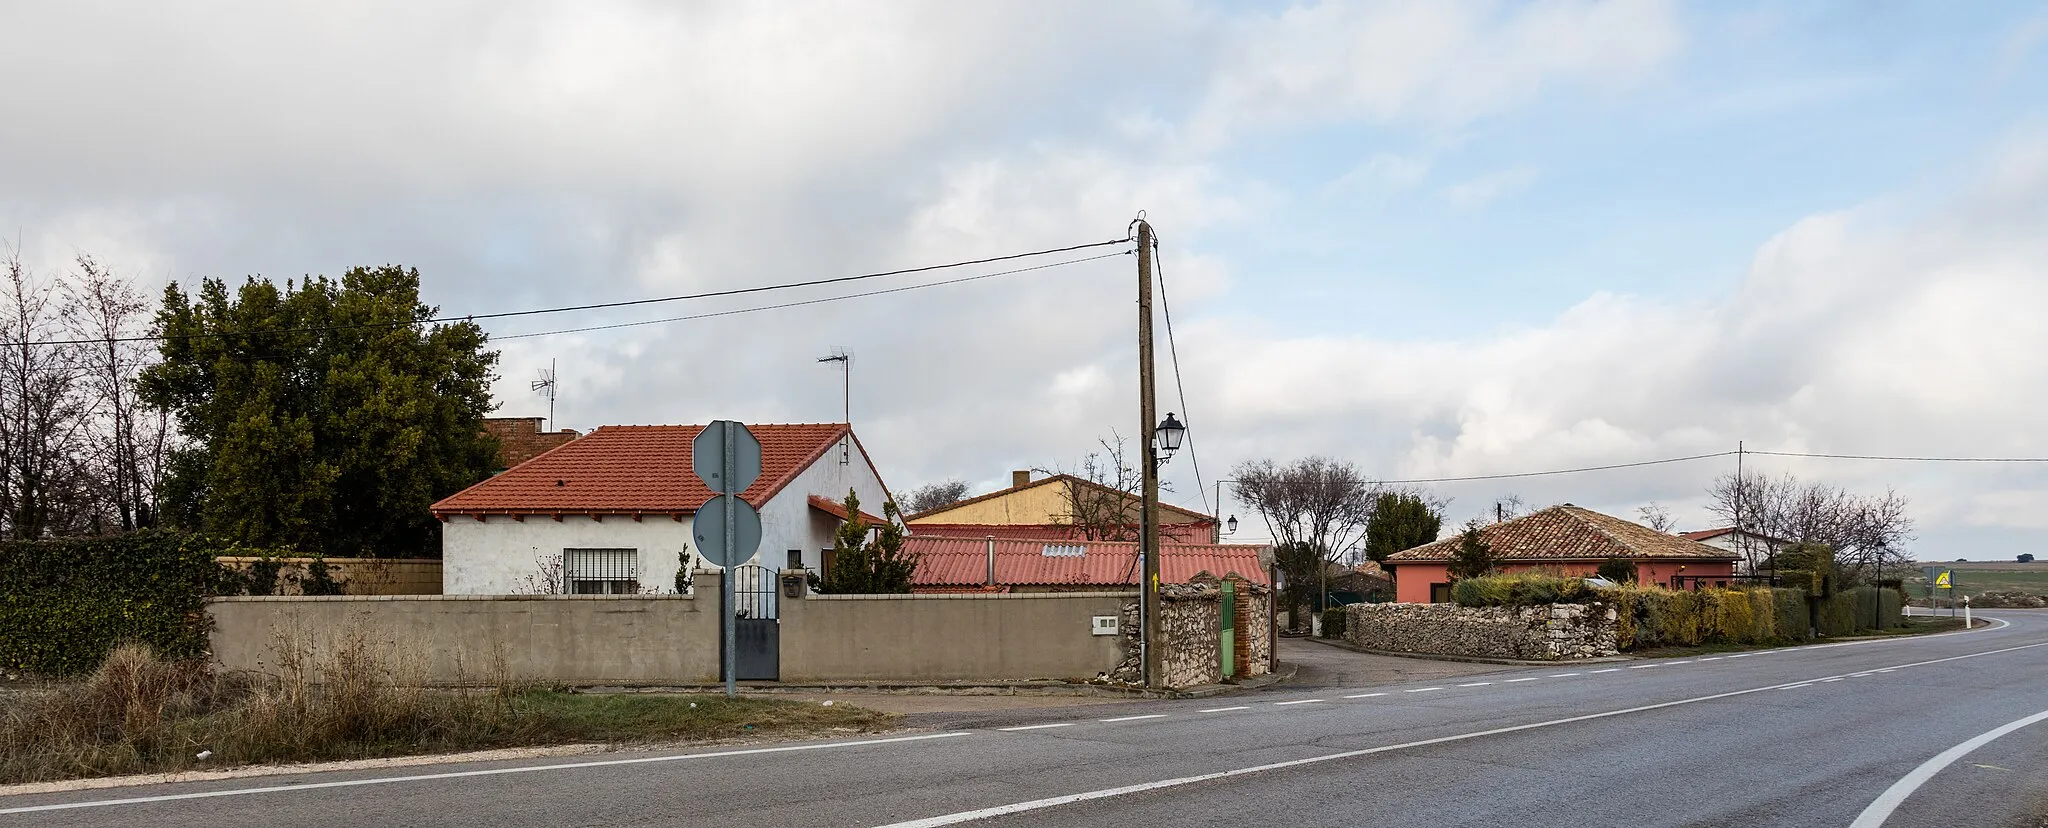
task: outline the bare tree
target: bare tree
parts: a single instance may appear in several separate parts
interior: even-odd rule
[[[1290,565],[1284,574],[1288,582],[1305,587],[1304,581],[1325,582],[1330,568],[1363,540],[1383,487],[1365,478],[1352,463],[1314,455],[1283,465],[1269,459],[1242,462],[1232,472],[1238,497],[1262,517],[1277,547],[1295,551],[1291,558],[1314,564],[1308,569]],[[1298,608],[1290,596],[1290,613]]]
[[[1496,500],[1494,513],[1493,522],[1501,522],[1519,517],[1527,512],[1527,506],[1521,495],[1511,492]]]
[[[1667,509],[1653,501],[1637,509],[1638,522],[1660,533],[1671,533],[1675,527],[1675,521]]]
[[[911,490],[904,499],[903,506],[907,513],[913,515],[938,509],[955,504],[965,498],[968,486],[965,481],[957,479],[949,479],[944,481],[923,485]]]
[[[1910,539],[1914,522],[1907,512],[1908,501],[1891,489],[1879,496],[1860,496],[1826,483],[1806,483],[1789,474],[1774,478],[1759,474],[1723,475],[1709,488],[1710,511],[1743,532],[1795,542],[1824,544],[1832,549],[1838,565],[1870,580],[1881,576],[1885,570],[1911,562],[1902,545]],[[1741,548],[1751,567],[1761,564],[1770,551],[1744,543]]]
[[[79,385],[90,415],[89,455],[102,500],[111,504],[123,531],[153,525],[153,493],[161,473],[165,411],[150,416],[138,400],[136,376],[153,352],[148,346],[132,340],[148,328],[147,305],[135,288],[83,253],[77,257],[76,280],[67,286],[66,324],[75,337],[95,344],[80,348]]]
[[[1060,522],[1073,526],[1079,535],[1087,540],[1137,541],[1142,530],[1142,473],[1128,456],[1125,438],[1112,431],[1112,437],[1098,440],[1101,450],[1087,454],[1081,462],[1079,473],[1038,469],[1040,473],[1068,476],[1063,495],[1063,513],[1055,516]]]
[[[76,346],[45,344],[48,340],[63,340],[63,307],[57,287],[33,276],[14,250],[10,250],[0,277],[0,351],[0,435],[0,525],[8,538],[29,539],[89,529],[93,505],[78,452],[88,413],[73,390],[77,361]]]

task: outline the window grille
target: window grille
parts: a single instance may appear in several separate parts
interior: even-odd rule
[[[640,593],[637,568],[638,549],[564,549],[564,578],[566,591],[571,594],[627,595]]]

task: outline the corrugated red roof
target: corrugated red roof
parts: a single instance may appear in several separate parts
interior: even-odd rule
[[[1481,528],[1480,535],[1497,559],[1547,561],[1598,561],[1613,557],[1633,559],[1733,560],[1738,557],[1724,550],[1570,504],[1566,504]],[[1462,541],[1455,533],[1447,538],[1392,554],[1387,564],[1447,561]]]
[[[999,538],[994,540],[995,582],[1000,585],[1074,585],[1133,586],[1138,584],[1137,543]],[[914,588],[986,584],[990,541],[984,538],[956,538],[914,535],[906,539],[905,550],[917,555],[917,568],[912,581]],[[1160,562],[1162,583],[1188,583],[1200,572],[1219,578],[1234,574],[1249,582],[1267,584],[1266,573],[1259,560],[1260,545],[1163,544]],[[1064,547],[1052,555],[1045,554],[1047,546]]]
[[[691,514],[713,495],[692,470],[691,446],[703,425],[603,426],[432,505],[435,516],[500,514]],[[741,497],[757,507],[775,495],[849,430],[846,424],[760,424],[747,427],[763,446],[762,475]]]

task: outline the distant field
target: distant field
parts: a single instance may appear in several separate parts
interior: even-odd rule
[[[1972,595],[1990,591],[2014,591],[2048,595],[2048,563],[2023,564],[2011,561],[1997,562],[1923,562],[1916,565],[1914,575],[1908,579],[1909,592],[1916,597],[1922,594],[1927,580],[1919,574],[1919,567],[1934,566],[1952,570],[1958,594]]]

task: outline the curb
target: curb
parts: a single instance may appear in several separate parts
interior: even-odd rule
[[[1265,674],[1247,679],[1239,683],[1203,685],[1172,692],[1171,698],[1203,698],[1265,688],[1273,685],[1291,682],[1298,673],[1299,665],[1281,664],[1282,672]]]
[[[1639,659],[1627,656],[1611,656],[1586,659],[1534,660],[1522,660],[1439,654],[1430,654],[1366,649],[1343,642],[1319,638],[1308,638],[1317,643],[1336,648],[1366,654],[1423,660],[1468,663],[1491,664],[1509,666],[1550,666],[1625,662]]]

